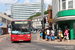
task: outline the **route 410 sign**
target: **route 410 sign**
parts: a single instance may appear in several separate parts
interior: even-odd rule
[[[4,24],[0,22],[0,26],[2,26]]]

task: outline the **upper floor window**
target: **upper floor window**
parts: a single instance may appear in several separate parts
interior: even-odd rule
[[[73,8],[73,0],[69,0],[68,3],[68,8]]]
[[[59,1],[59,11],[60,9],[60,0]]]
[[[66,0],[62,0],[62,9],[66,9]]]

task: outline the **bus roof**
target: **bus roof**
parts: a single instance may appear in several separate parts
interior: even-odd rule
[[[10,22],[17,21],[30,21],[31,23],[31,20],[13,20]]]

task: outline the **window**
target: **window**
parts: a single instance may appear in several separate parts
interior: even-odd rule
[[[62,2],[65,1],[67,0],[62,0]]]
[[[10,20],[7,20],[7,24],[10,24]]]
[[[6,23],[6,19],[4,18],[2,18],[2,22]]]
[[[66,0],[62,0],[62,9],[66,9]]]
[[[68,8],[73,8],[73,0],[69,0],[68,3]]]
[[[59,11],[60,9],[60,0],[59,1]]]

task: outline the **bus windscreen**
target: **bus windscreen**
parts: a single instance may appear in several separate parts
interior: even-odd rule
[[[29,34],[31,30],[30,26],[30,22],[21,21],[23,22],[19,21],[14,21],[11,23],[12,29],[12,34]]]

